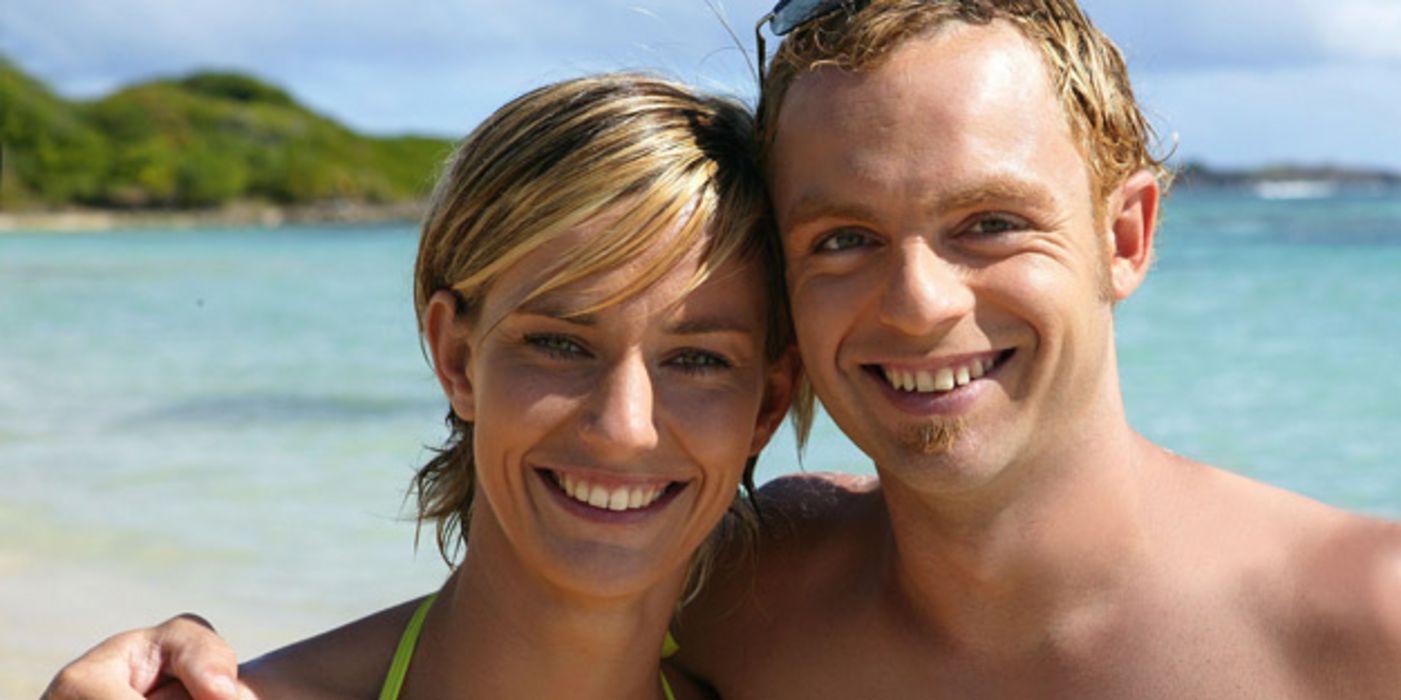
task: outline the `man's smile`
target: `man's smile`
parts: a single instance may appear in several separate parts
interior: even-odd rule
[[[863,365],[863,369],[886,383],[890,387],[899,392],[923,394],[943,394],[968,384],[992,372],[1009,358],[1014,351],[1009,349],[915,363],[884,363]]]

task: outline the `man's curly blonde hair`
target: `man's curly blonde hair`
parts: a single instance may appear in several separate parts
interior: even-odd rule
[[[1172,179],[1162,157],[1154,153],[1158,138],[1136,102],[1121,52],[1108,37],[1096,28],[1073,0],[872,0],[868,3],[850,3],[857,9],[839,10],[798,27],[782,42],[766,72],[761,89],[759,126],[764,155],[769,154],[786,92],[803,74],[825,66],[856,72],[871,71],[908,40],[927,35],[954,21],[983,26],[1002,19],[1017,27],[1041,53],[1077,143],[1087,163],[1098,204],[1128,176],[1144,168],[1154,174],[1165,190]]]

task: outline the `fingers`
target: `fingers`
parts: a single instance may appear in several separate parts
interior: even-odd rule
[[[186,613],[156,627],[129,631],[107,639],[61,670],[44,693],[43,700],[132,700],[149,695],[167,700],[244,700],[253,694],[237,682],[237,662],[234,652],[203,618]]]
[[[182,685],[188,696],[170,695],[170,699],[186,697],[196,700],[236,700],[240,697],[237,681],[237,658],[235,653],[217,633],[207,620],[191,613],[185,613],[169,620],[156,628],[151,647],[159,658],[162,675],[179,682],[161,686],[160,690],[170,693],[166,688]]]
[[[154,692],[146,696],[149,700],[194,700],[184,686],[177,682],[171,682],[159,688]]]
[[[144,663],[140,668],[129,661],[130,652],[146,648],[151,630],[138,630],[114,636],[104,641],[60,670],[42,696],[42,700],[95,700],[99,698],[126,700],[141,698],[147,689],[141,681],[145,672]]]

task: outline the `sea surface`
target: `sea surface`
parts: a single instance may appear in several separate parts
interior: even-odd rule
[[[416,231],[404,226],[0,235],[0,697],[34,697],[61,663],[110,633],[191,609],[210,617],[244,657],[428,590],[447,573],[426,531],[418,547],[404,496],[409,477],[443,435],[445,406],[417,343],[410,291]],[[1119,360],[1130,420],[1146,436],[1180,453],[1356,511],[1401,518],[1401,194],[1274,200],[1242,193],[1183,191],[1168,202],[1155,268],[1142,289],[1117,310]],[[871,473],[870,463],[828,422],[822,421],[802,461],[806,469]],[[798,467],[791,436],[784,436],[763,456],[760,481]]]

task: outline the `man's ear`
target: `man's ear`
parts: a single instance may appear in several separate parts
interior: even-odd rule
[[[790,408],[801,373],[801,365],[796,346],[790,346],[780,357],[769,365],[765,371],[765,392],[756,421],[755,429],[750,449],[750,455],[755,456],[765,447],[776,431]]]
[[[458,418],[470,422],[475,420],[475,400],[471,367],[470,326],[458,316],[458,300],[454,294],[443,289],[434,293],[427,305],[424,318],[424,333],[433,368],[446,397]]]
[[[1154,239],[1161,193],[1156,176],[1148,170],[1140,170],[1127,178],[1110,198],[1107,214],[1111,250],[1108,291],[1113,302],[1122,301],[1131,295],[1145,278],[1152,261]]]

